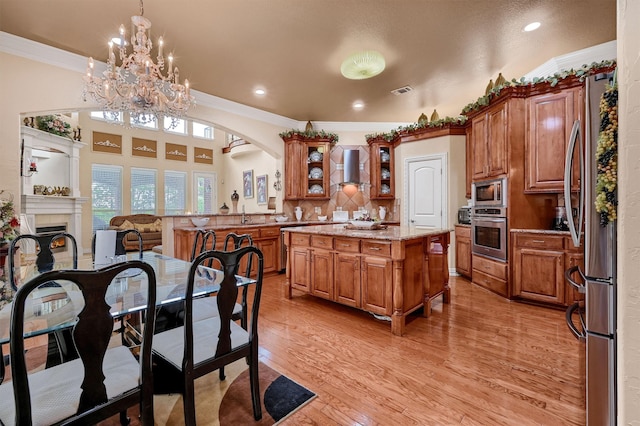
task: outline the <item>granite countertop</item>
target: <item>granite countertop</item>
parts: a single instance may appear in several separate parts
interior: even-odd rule
[[[569,236],[571,235],[569,231],[563,231],[543,229],[511,229],[510,232],[513,233],[524,233],[543,234],[552,235]]]
[[[296,232],[330,236],[347,237],[354,237],[362,239],[390,240],[397,241],[406,240],[440,234],[444,232],[452,232],[452,229],[423,229],[406,226],[390,226],[385,229],[376,230],[358,229],[352,229],[346,228],[346,223],[338,224],[316,225],[294,227],[285,229],[286,232]]]
[[[290,221],[280,222],[274,221],[239,224],[207,225],[203,227],[197,227],[192,225],[182,226],[175,226],[174,229],[177,229],[189,231],[195,231],[199,229],[210,230],[219,230],[236,229],[240,228],[245,229],[251,229],[275,226],[288,228],[293,227],[307,227],[313,225],[346,225],[346,222],[322,221],[315,220],[313,221]],[[393,225],[398,225],[400,222],[389,222],[385,221],[384,224]]]

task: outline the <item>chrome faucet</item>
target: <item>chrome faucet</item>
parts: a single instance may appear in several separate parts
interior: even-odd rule
[[[245,224],[251,221],[250,220],[246,215],[245,212],[245,208],[243,204],[242,211],[241,224]]]

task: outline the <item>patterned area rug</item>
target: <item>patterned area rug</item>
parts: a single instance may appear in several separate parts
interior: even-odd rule
[[[196,412],[198,424],[227,426],[232,425],[272,425],[285,418],[312,400],[316,395],[312,392],[260,362],[259,371],[260,388],[263,413],[262,421],[254,422],[249,382],[249,370],[244,360],[239,360],[225,368],[226,380],[219,382],[218,372],[214,372],[196,380]],[[154,398],[156,425],[184,425],[183,414],[182,397],[178,394],[158,395]]]

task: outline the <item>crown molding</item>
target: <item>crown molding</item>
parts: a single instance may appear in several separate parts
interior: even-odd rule
[[[580,68],[582,65],[597,62],[616,59],[617,55],[617,40],[608,42],[559,56],[553,58],[528,73],[524,75],[525,80],[530,81],[537,77],[542,77],[551,76],[560,71]]]

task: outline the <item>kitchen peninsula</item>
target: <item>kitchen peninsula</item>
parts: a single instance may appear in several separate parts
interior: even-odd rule
[[[448,260],[448,250],[451,229],[420,229],[404,226],[391,226],[380,230],[352,229],[347,225],[337,224],[285,228],[285,243],[288,248],[285,297],[291,298],[293,289],[379,315],[391,318],[391,330],[393,334],[401,336],[404,332],[407,315],[423,307],[423,316],[429,316],[433,299],[441,295],[445,304],[450,300]]]

